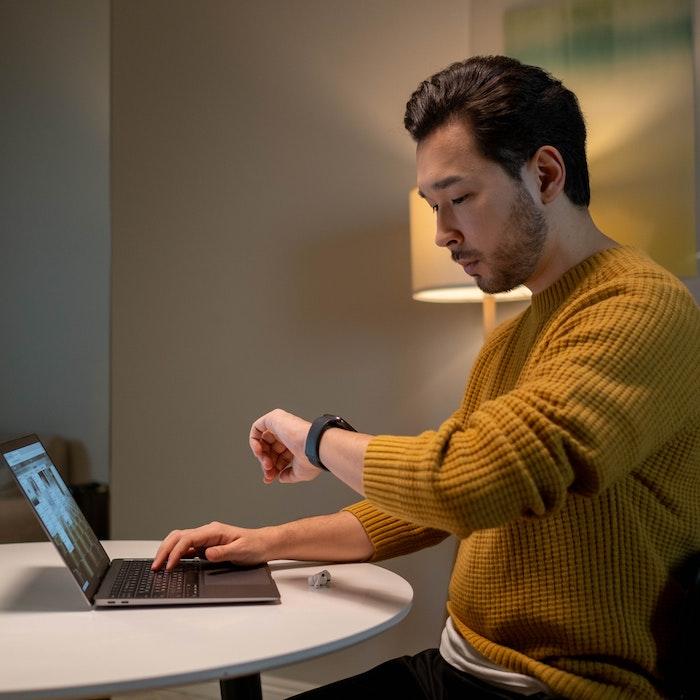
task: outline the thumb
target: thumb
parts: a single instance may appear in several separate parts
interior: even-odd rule
[[[288,466],[278,474],[278,481],[281,483],[295,483],[299,481],[298,477],[295,474],[291,465]]]
[[[218,562],[225,561],[230,559],[230,545],[220,545],[207,548],[204,553],[207,560],[213,562]]]

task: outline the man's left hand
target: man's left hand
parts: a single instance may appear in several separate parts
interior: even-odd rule
[[[320,474],[321,470],[310,463],[305,455],[305,444],[311,423],[280,409],[275,409],[256,420],[252,425],[249,438],[250,447],[262,467],[264,483],[270,484],[277,479],[282,483],[292,483],[312,480]]]

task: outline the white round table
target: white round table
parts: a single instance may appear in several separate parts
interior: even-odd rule
[[[94,696],[212,680],[245,677],[258,683],[262,671],[336,651],[372,637],[400,622],[408,614],[413,596],[411,586],[397,574],[371,564],[309,564],[297,562],[270,562],[271,570],[281,594],[281,604],[260,604],[139,608],[90,609],[51,543],[0,544],[0,698],[50,698]],[[108,541],[103,543],[110,557],[153,557],[159,542]],[[330,588],[309,587],[307,577],[325,568],[333,575]]]

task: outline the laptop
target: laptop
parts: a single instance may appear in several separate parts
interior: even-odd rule
[[[2,460],[7,467],[30,504],[49,538],[54,544],[81,591],[92,606],[108,608],[135,606],[280,602],[280,595],[267,564],[255,566],[240,566],[230,563],[214,563],[199,559],[184,559],[170,572],[150,570],[152,559],[110,559],[84,516],[38,437],[33,434],[0,444]]]

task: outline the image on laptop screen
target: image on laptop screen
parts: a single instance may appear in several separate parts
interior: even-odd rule
[[[58,549],[81,589],[88,595],[98,587],[100,580],[110,561],[106,553],[76,503],[41,443],[37,441],[2,454],[4,458],[42,523],[46,532]]]

